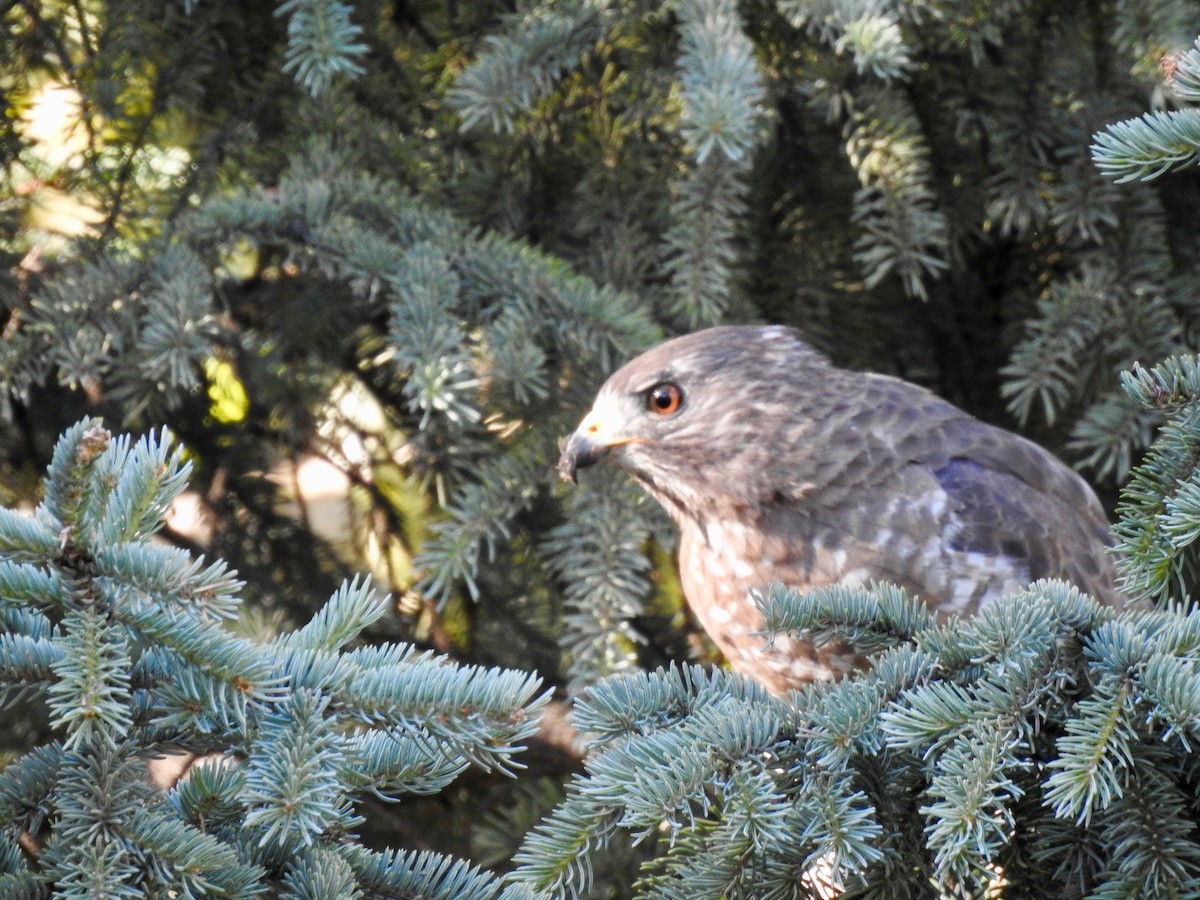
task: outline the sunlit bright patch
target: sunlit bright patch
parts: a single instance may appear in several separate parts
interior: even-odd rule
[[[249,410],[248,396],[234,368],[229,362],[210,356],[204,363],[205,374],[209,382],[208,395],[211,401],[209,412],[213,419],[222,423],[236,423],[244,420]]]

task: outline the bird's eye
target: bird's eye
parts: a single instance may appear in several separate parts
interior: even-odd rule
[[[664,416],[673,414],[681,407],[683,400],[683,394],[681,390],[675,383],[663,382],[652,387],[646,394],[646,401],[648,410],[657,415]]]

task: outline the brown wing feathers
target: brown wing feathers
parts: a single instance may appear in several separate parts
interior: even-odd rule
[[[559,467],[565,478],[606,456],[627,470],[664,504],[681,529],[680,573],[688,603],[734,667],[780,691],[812,678],[832,677],[862,662],[853,652],[839,646],[819,652],[801,640],[777,639],[768,650],[754,631],[762,624],[746,591],[778,580],[799,587],[888,579],[918,594],[939,612],[970,614],[995,597],[1041,577],[1068,578],[1102,602],[1116,603],[1109,535],[1102,508],[1082,478],[1048,453],[1017,435],[983,424],[923,389],[900,380],[837,369],[801,341],[795,331],[777,327],[723,327],[668,341],[628,363],[602,386],[591,411],[565,445]]]

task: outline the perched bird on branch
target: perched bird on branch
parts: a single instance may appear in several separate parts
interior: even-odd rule
[[[890,377],[838,369],[786,327],[717,327],[668,341],[631,361],[607,380],[586,417],[564,445],[558,472],[572,481],[578,469],[608,458],[632,474],[668,511],[680,529],[679,565],[683,591],[698,620],[734,667],[778,692],[807,681],[835,677],[863,662],[852,650],[835,644],[822,647],[781,635],[764,648],[761,616],[746,593],[776,581],[801,589],[831,584],[864,585],[873,580],[894,582],[920,597],[940,614],[973,615],[987,602],[1037,579],[1053,576],[1071,581],[1100,602],[1116,603],[1110,531],[1101,505],[1084,480],[1048,452],[1018,435],[981,422],[918,386]]]

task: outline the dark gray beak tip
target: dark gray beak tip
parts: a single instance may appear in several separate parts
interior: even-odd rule
[[[606,448],[594,445],[576,432],[561,445],[561,454],[556,468],[560,480],[577,483],[577,470],[596,464],[604,454]]]
[[[577,463],[573,455],[564,450],[559,459],[556,467],[559,479],[563,481],[567,481],[577,484]]]

